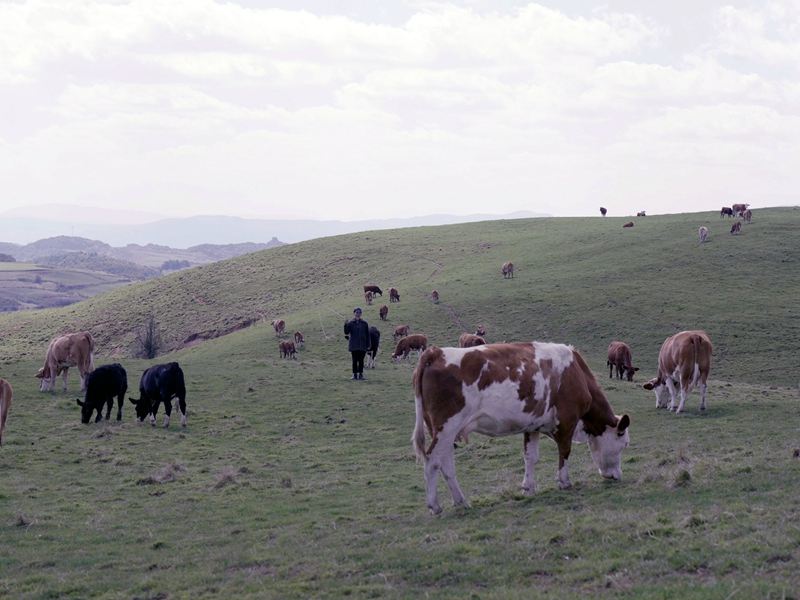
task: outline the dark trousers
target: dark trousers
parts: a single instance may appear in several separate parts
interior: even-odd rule
[[[352,372],[355,374],[363,374],[364,364],[364,359],[367,351],[351,351],[352,357]]]

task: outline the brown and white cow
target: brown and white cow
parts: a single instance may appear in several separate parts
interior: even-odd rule
[[[733,209],[730,207],[725,207],[723,206],[721,210],[720,217],[721,218],[726,217],[724,216],[732,217],[734,216]]]
[[[701,243],[705,243],[707,241],[708,233],[708,229],[704,226],[699,228],[699,232],[700,240]]]
[[[634,227],[634,222],[631,221],[626,223],[621,227],[626,228]]]
[[[645,217],[646,215],[646,211],[639,211],[641,212],[637,212],[637,217]]]
[[[373,294],[371,291],[367,291],[366,293],[365,291],[365,302],[367,305],[371,305],[373,300]]]
[[[483,336],[482,337],[486,335],[486,331],[484,327],[485,326],[480,325],[476,330],[475,335],[479,336]]]
[[[396,343],[398,339],[410,335],[410,327],[407,325],[400,325],[396,327],[396,328],[393,334],[393,339]]]
[[[505,262],[502,267],[502,273],[505,279],[514,277],[514,266],[512,262]]]
[[[393,287],[389,288],[390,302],[399,302],[400,300],[399,292],[398,292],[397,288]]]
[[[613,479],[621,478],[621,453],[629,444],[629,415],[617,416],[600,388],[594,375],[580,354],[568,345],[533,342],[488,345],[464,349],[431,347],[422,356],[413,376],[416,418],[412,441],[417,456],[423,460],[427,505],[433,514],[441,512],[436,489],[440,470],[452,494],[454,505],[468,505],[456,479],[454,456],[454,442],[475,432],[490,436],[524,434],[524,451],[525,473],[522,486],[524,495],[535,493],[534,469],[538,460],[540,433],[556,441],[559,454],[557,480],[559,489],[571,489],[568,466],[572,443],[587,441],[594,461],[603,477]],[[426,450],[426,428],[432,439]]]
[[[379,315],[381,320],[386,321],[386,320],[388,313],[388,306],[384,305],[380,307],[379,311]]]
[[[0,377],[0,448],[2,445],[2,437],[4,429],[6,425],[9,410],[12,400],[13,391],[9,383]]]
[[[279,358],[296,358],[296,350],[294,342],[289,340],[285,340],[280,342],[279,347]]]
[[[743,213],[749,208],[749,204],[740,203],[742,204],[733,204],[731,208],[732,208],[733,216],[735,217],[739,217],[743,216]]]
[[[746,224],[750,224],[752,217],[752,211],[748,209],[741,214]]]
[[[378,295],[382,296],[382,293],[381,288],[375,285],[365,285],[364,288],[364,293],[371,292],[374,296]]]
[[[434,304],[438,304],[439,302],[439,294],[437,290],[433,290],[431,293],[432,300]]]
[[[707,380],[709,375],[712,357],[713,347],[706,333],[699,331],[684,331],[666,339],[660,351],[657,377],[642,385],[645,389],[654,390],[656,397],[656,408],[667,408],[667,400],[671,400],[668,409],[677,413],[684,412],[686,398],[695,386],[699,386],[701,396],[700,411],[706,410],[706,402]],[[680,404],[677,403],[677,391],[675,384],[680,386]]]
[[[278,319],[271,322],[276,334],[276,337],[279,337],[283,335],[285,330],[285,321],[282,319]]]
[[[616,374],[618,379],[623,379],[623,374],[629,382],[633,381],[634,372],[640,369],[632,366],[632,359],[631,350],[629,346],[623,342],[613,341],[609,346],[607,354],[607,366],[609,366],[609,378],[613,377],[613,371],[616,366]]]
[[[460,336],[459,343],[459,348],[465,348],[474,347],[487,344],[484,338],[480,336],[475,334],[464,333]]]
[[[294,335],[294,342],[296,347],[298,348],[302,346],[303,345],[305,341],[303,335],[300,331],[296,331]]]
[[[58,375],[62,373],[63,391],[67,392],[67,379],[69,367],[77,366],[80,374],[80,391],[86,391],[86,380],[88,376],[94,369],[93,355],[94,351],[94,340],[89,332],[79,332],[58,337],[51,341],[46,354],[45,364],[35,376],[41,380],[40,391],[53,391],[55,387],[55,382]]]
[[[427,335],[423,334],[414,334],[402,338],[398,343],[395,351],[391,357],[395,362],[399,362],[404,359],[409,358],[412,351],[416,351],[419,357],[427,348],[428,344]]]
[[[735,234],[737,235],[740,233],[742,224],[740,221],[736,221],[732,226],[730,231],[731,235]]]

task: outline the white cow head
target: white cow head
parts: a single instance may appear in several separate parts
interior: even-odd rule
[[[630,441],[628,428],[630,424],[630,417],[626,414],[618,418],[617,426],[607,426],[603,434],[599,436],[588,435],[587,440],[593,460],[603,477],[611,479],[620,479],[622,475],[621,466],[621,456],[624,449],[628,447]]]
[[[656,396],[656,408],[667,408],[670,398],[670,393],[666,382],[657,377],[643,384],[643,388],[649,390],[653,390]]]

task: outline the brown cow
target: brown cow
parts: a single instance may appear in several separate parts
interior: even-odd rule
[[[505,279],[514,277],[514,265],[510,262],[505,262],[502,267],[502,273]]]
[[[710,370],[713,348],[707,334],[702,331],[684,331],[665,340],[660,351],[657,377],[642,385],[646,389],[655,391],[657,401],[656,408],[667,408],[667,399],[671,399],[668,409],[677,413],[684,413],[685,399],[694,387],[699,385],[701,397],[700,411],[706,410],[706,399],[707,381]],[[681,402],[677,404],[676,382],[680,387]]]
[[[389,290],[390,298],[390,303],[393,302],[399,302],[400,300],[399,292],[398,292],[397,288],[393,287],[392,286]]]
[[[410,335],[410,327],[407,325],[400,325],[396,327],[396,328],[393,334],[393,339],[395,342],[400,338]]]
[[[282,319],[278,319],[271,322],[276,334],[276,337],[279,337],[283,335],[285,330],[285,321]]]
[[[388,313],[388,306],[384,305],[380,307],[379,311],[380,319],[384,321],[386,321],[386,320]]]
[[[371,305],[373,300],[373,294],[371,291],[367,291],[366,293],[365,291],[365,301],[367,305]]]
[[[603,207],[600,207],[600,211],[602,216],[605,217],[607,213],[607,209]]]
[[[459,347],[464,348],[474,347],[487,344],[484,338],[474,334],[464,333],[460,336],[459,343]]]
[[[726,216],[730,217],[734,217],[733,209],[729,207],[725,207],[723,206],[721,210],[720,217],[722,218]]]
[[[93,357],[94,347],[94,340],[89,332],[79,332],[81,333],[68,334],[58,337],[51,341],[46,354],[45,364],[35,376],[41,380],[40,391],[53,391],[55,387],[55,381],[58,375],[62,373],[63,385],[63,391],[67,392],[67,379],[69,367],[77,366],[80,374],[80,391],[86,391],[86,380],[88,376],[94,369]]]
[[[733,204],[732,207],[733,217],[739,217],[743,216],[743,214],[748,208],[750,204]]]
[[[587,441],[593,459],[603,478],[621,479],[621,454],[629,444],[629,415],[617,416],[600,388],[594,375],[579,353],[568,345],[534,342],[489,345],[463,349],[430,347],[421,357],[413,377],[416,417],[412,440],[416,455],[423,460],[427,507],[435,514],[442,511],[438,501],[437,482],[440,470],[456,505],[468,505],[456,479],[454,456],[454,442],[475,432],[490,436],[524,434],[525,475],[522,484],[523,494],[530,495],[535,492],[534,469],[539,457],[539,439],[541,432],[556,442],[559,456],[557,476],[559,489],[571,489],[568,466],[572,443]],[[432,439],[426,450],[426,427]]]
[[[734,234],[738,235],[740,233],[742,224],[739,220],[732,225],[730,232],[732,236]]]
[[[704,226],[699,228],[699,232],[700,240],[701,243],[705,243],[707,241],[708,233],[708,229]]]
[[[0,377],[0,448],[2,445],[2,437],[4,429],[6,425],[9,410],[12,400],[13,391],[9,383]]]
[[[476,330],[475,335],[480,336],[484,336],[486,335],[486,331],[484,327],[485,326],[480,325]]]
[[[646,215],[646,211],[640,211],[642,212],[637,212],[637,217],[645,217]]]
[[[627,228],[634,227],[634,222],[630,221],[622,225],[623,228]]]
[[[633,367],[630,347],[626,343],[614,341],[609,346],[607,356],[607,366],[609,366],[609,378],[612,378],[612,373],[615,366],[616,368],[616,374],[618,379],[622,379],[624,374],[628,381],[632,383],[634,372],[640,369],[637,367]]]
[[[741,214],[746,224],[750,224],[752,217],[752,211],[748,209]]]
[[[304,343],[305,341],[302,333],[298,331],[294,333],[294,341],[295,345],[297,348],[301,347]]]
[[[439,302],[439,294],[437,290],[433,290],[431,294],[433,303],[436,304],[440,303]]]
[[[284,358],[296,358],[296,350],[294,342],[290,340],[280,341],[279,348],[279,357]]]
[[[378,295],[382,296],[382,292],[380,288],[378,286],[374,285],[366,285],[365,284],[364,289],[365,294],[368,292],[372,292],[373,296]]]
[[[428,343],[426,334],[415,334],[402,338],[398,343],[395,352],[391,355],[392,360],[398,362],[410,356],[411,351],[417,351],[419,357],[427,348]]]

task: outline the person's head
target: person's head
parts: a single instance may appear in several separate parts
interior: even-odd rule
[[[358,320],[360,320],[362,315],[362,309],[360,308],[355,308],[354,311],[354,318]]]

